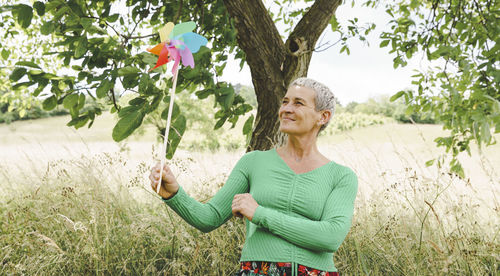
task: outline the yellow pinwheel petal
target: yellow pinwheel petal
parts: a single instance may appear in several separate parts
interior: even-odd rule
[[[174,27],[174,23],[170,22],[169,22],[164,26],[159,30],[159,31],[161,42],[164,42],[168,40],[168,37],[170,33],[173,29]]]

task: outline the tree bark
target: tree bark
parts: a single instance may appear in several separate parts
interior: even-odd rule
[[[246,60],[250,68],[251,73],[258,104],[257,114],[251,139],[247,151],[258,150],[267,150],[277,145],[285,143],[285,135],[279,131],[279,125],[278,112],[281,104],[281,100],[285,93],[290,82],[297,78],[306,76],[315,45],[320,35],[328,25],[330,19],[334,14],[337,7],[341,4],[342,0],[317,0],[304,15],[292,32],[286,42],[284,43],[273,21],[261,0],[223,0],[226,8],[234,21],[238,33],[237,38],[239,46],[246,54]]]

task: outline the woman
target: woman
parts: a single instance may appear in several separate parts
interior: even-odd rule
[[[208,203],[203,204],[190,197],[179,185],[168,165],[163,168],[162,186],[159,193],[165,203],[191,225],[204,232],[212,231],[224,223],[233,215],[246,218],[246,240],[241,254],[239,275],[323,275],[338,275],[333,260],[333,254],[339,247],[349,231],[357,189],[357,177],[351,169],[331,161],[319,152],[316,144],[317,136],[327,125],[334,112],[336,100],[331,91],[324,85],[308,78],[300,78],[293,81],[284,97],[279,112],[280,130],[288,135],[287,145],[266,151],[255,151],[247,153],[238,161],[225,184]],[[155,192],[158,181],[160,165],[152,169],[150,177],[152,187]]]

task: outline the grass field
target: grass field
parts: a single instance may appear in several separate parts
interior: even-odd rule
[[[139,274],[182,275],[229,275],[236,271],[244,237],[244,222],[234,217],[217,230],[204,234],[188,225],[165,207],[149,189],[149,167],[155,163],[154,152],[156,145],[152,129],[146,129],[144,136],[134,136],[119,144],[112,141],[111,132],[114,122],[113,116],[105,113],[91,129],[74,130],[65,126],[68,117],[58,117],[0,125],[0,246],[0,275],[35,274],[49,275],[62,274],[134,275]],[[473,156],[460,155],[468,179],[462,180],[448,173],[445,168],[425,167],[425,161],[438,156],[443,150],[435,148],[433,138],[447,133],[435,125],[402,125],[393,123],[353,130],[319,138],[318,144],[321,151],[332,160],[352,168],[358,174],[359,188],[352,229],[335,257],[335,264],[343,275],[500,275],[500,249],[499,237],[500,221],[499,185],[500,145],[495,145],[480,152],[473,148]],[[243,146],[236,151],[198,152],[187,150],[191,133],[187,129],[186,138],[171,164],[182,186],[193,196],[203,202],[207,201],[224,182],[232,167],[244,152]],[[241,135],[237,127],[226,135]]]

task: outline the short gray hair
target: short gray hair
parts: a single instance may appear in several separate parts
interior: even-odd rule
[[[331,90],[325,85],[315,80],[306,77],[302,77],[296,79],[291,83],[289,87],[295,86],[299,86],[304,87],[311,89],[316,92],[315,105],[315,111],[330,110],[331,112],[331,116],[333,116],[335,111],[335,107],[337,102],[337,99]],[[320,127],[318,134],[329,124],[329,121]]]

